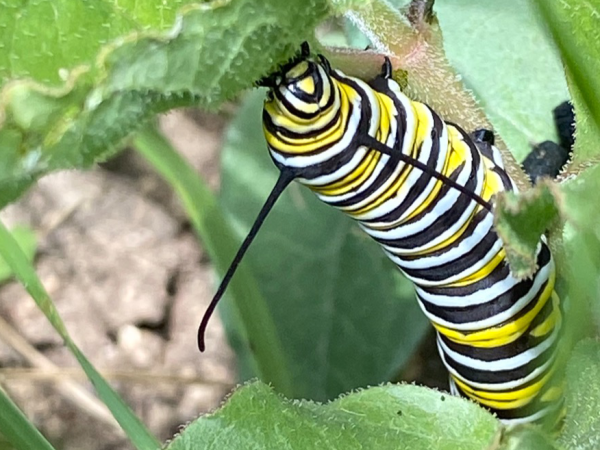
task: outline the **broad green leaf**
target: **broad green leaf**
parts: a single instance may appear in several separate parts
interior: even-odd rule
[[[560,437],[559,442],[569,449],[586,450],[595,450],[600,448],[600,343],[596,340],[586,340],[578,344],[573,353],[566,369],[567,377],[567,413],[563,431]]]
[[[561,190],[564,194],[565,198],[561,206],[566,220],[580,231],[588,231],[594,234],[600,240],[600,229],[598,226],[600,219],[600,208],[597,207],[598,194],[600,190],[600,167],[596,166],[591,169],[577,178],[566,181],[561,186]]]
[[[519,279],[531,277],[537,268],[536,259],[537,250],[541,237],[551,226],[553,221],[557,219],[558,211],[555,198],[558,194],[558,186],[550,180],[543,180],[531,189],[519,194],[504,192],[498,195],[494,207],[494,226],[503,243],[512,274]]]
[[[558,2],[551,2],[532,0],[538,7],[556,42],[569,74],[569,86],[572,92],[576,115],[577,130],[573,161],[573,167],[591,158],[600,156],[600,148],[598,144],[600,137],[600,81],[598,77],[600,70],[600,3],[596,1],[580,0],[565,0]]]
[[[558,55],[552,43],[547,37],[544,28],[537,22],[535,12],[527,1],[517,0],[509,2],[500,2],[473,0],[436,0],[435,7],[444,36],[444,47],[450,61],[462,77],[466,86],[472,90],[481,103],[497,133],[506,141],[508,147],[518,160],[522,160],[531,150],[531,144],[547,140],[556,140],[556,133],[551,110],[569,98],[564,72]]]
[[[240,243],[224,216],[223,212],[214,195],[195,171],[170,145],[160,133],[152,126],[146,126],[138,134],[134,142],[139,153],[146,158],[157,171],[173,188],[178,195],[194,227],[213,263],[223,277]],[[292,390],[290,377],[286,360],[272,319],[251,272],[246,265],[241,265],[229,287],[229,301],[234,301],[236,314],[241,325],[244,340],[241,344],[247,349],[252,345],[255,357],[251,362],[253,371],[262,379],[276,387],[279,392],[291,394]],[[215,345],[209,341],[206,345]]]
[[[326,400],[354,388],[389,380],[406,361],[427,328],[427,323],[415,300],[412,285],[400,275],[378,246],[341,213],[323,205],[309,191],[294,182],[275,206],[242,264],[250,267],[270,308],[292,375],[295,397]],[[256,92],[249,97],[228,131],[223,158],[221,198],[239,236],[245,235],[278,176],[277,171],[269,158],[261,127],[263,92]],[[245,377],[253,375],[245,371]]]
[[[17,226],[10,232],[15,240],[23,251],[29,261],[32,262],[36,252],[37,240],[34,231],[27,227],[23,226]],[[0,256],[0,283],[4,282],[12,276],[13,272],[4,260]]]
[[[188,450],[206,448],[304,449],[357,450],[361,449],[396,450],[484,450],[492,443],[499,426],[498,421],[486,411],[471,402],[436,391],[412,385],[386,385],[352,393],[325,405],[304,401],[288,401],[262,383],[253,383],[238,389],[221,409],[192,423],[175,438],[166,450]]]
[[[563,197],[561,204],[561,213],[566,222],[564,244],[568,259],[563,271],[568,275],[569,295],[573,302],[569,323],[573,324],[573,331],[580,336],[590,331],[590,322],[595,323],[596,330],[600,329],[600,302],[597,295],[600,290],[600,235],[600,210],[597,206],[600,189],[600,167],[596,166],[585,172],[575,179],[564,182],[561,186]]]
[[[37,305],[64,341],[67,347],[75,357],[95,388],[100,398],[106,405],[125,432],[137,450],[158,450],[159,444],[119,396],[101,376],[94,367],[81,352],[70,336],[52,301],[23,251],[1,221],[0,223],[0,255],[6,262],[20,282],[35,301]]]
[[[54,448],[34,426],[8,396],[4,390],[0,387],[0,433],[11,443],[15,450],[54,450]],[[0,446],[2,443],[2,437],[0,437]]]
[[[88,167],[107,158],[117,150],[122,139],[155,113],[179,106],[201,105],[214,108],[235,96],[296,52],[301,42],[312,37],[314,27],[329,14],[327,0],[293,0],[285,3],[275,0],[225,0],[186,6],[176,19],[174,12],[181,3],[171,3],[169,9],[156,0],[145,7],[136,2],[97,1],[90,5],[67,1],[53,2],[43,0],[22,5],[13,1],[0,4],[1,45],[10,49],[4,63],[4,77],[32,77],[35,81],[18,79],[4,85],[0,95],[0,141],[4,154],[0,169],[0,207],[10,201],[39,176],[53,170]],[[55,18],[48,25],[47,17]]]
[[[10,79],[26,77],[45,83],[62,84],[61,71],[67,70],[81,64],[93,64],[102,46],[126,33],[148,29],[164,30],[172,27],[175,20],[176,12],[181,6],[192,1],[173,0],[167,3],[155,1],[140,2],[133,0],[97,0],[93,2],[75,2],[67,0],[40,0],[25,3],[20,0],[5,0],[0,6],[0,86]]]

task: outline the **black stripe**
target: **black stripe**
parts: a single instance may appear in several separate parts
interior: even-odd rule
[[[484,389],[476,388],[461,380],[460,381],[473,389],[483,392],[508,393],[517,391],[531,386],[537,383],[547,375],[551,371],[554,366],[551,362],[545,370],[541,372],[530,380],[524,383],[519,384],[513,388],[508,389],[496,390],[492,391]],[[461,387],[457,385],[458,389]]]
[[[456,223],[469,207],[474,208],[477,206],[472,204],[472,199],[464,195],[460,195],[458,200],[450,209],[440,216],[428,227],[410,236],[404,238],[387,240],[388,239],[377,239],[381,244],[402,249],[407,249],[420,247],[425,245],[438,237],[447,230],[450,225]],[[477,185],[477,173],[481,163],[480,156],[474,144],[469,140],[465,141],[471,150],[472,160],[472,167],[467,181],[464,186],[469,190],[474,192]],[[422,212],[401,226],[405,226],[420,220],[434,209],[435,205],[445,196],[449,189],[449,186],[444,186],[435,200]],[[458,128],[457,130],[468,137],[462,129]]]
[[[527,350],[536,346],[545,340],[550,337],[555,328],[553,327],[547,334],[537,337],[531,335],[530,332],[547,318],[552,313],[554,309],[552,301],[548,301],[539,313],[521,336],[514,341],[500,346],[488,348],[474,346],[457,343],[440,333],[438,333],[438,337],[443,341],[446,346],[452,350],[465,356],[483,361],[493,361],[513,357]]]
[[[287,128],[278,126],[273,123],[271,116],[266,110],[263,110],[263,123],[266,129],[272,134],[279,138],[283,137],[285,142],[293,146],[294,144],[293,140],[311,138],[317,137],[328,132],[334,125],[336,125],[341,115],[341,108],[338,108],[331,121],[330,121],[321,128],[308,131],[304,133],[298,133]],[[342,125],[343,127],[347,127],[347,123]]]
[[[308,113],[304,111],[298,109],[281,93],[279,89],[276,89],[273,91],[276,98],[289,112],[298,117],[306,120],[313,119],[318,116],[319,112],[318,110],[313,113]]]
[[[487,407],[488,410],[497,415],[499,419],[503,420],[514,419],[524,419],[545,408],[550,407],[549,411],[542,420],[543,423],[553,425],[558,419],[564,406],[564,398],[562,398],[553,404],[541,401],[541,398],[548,389],[553,386],[551,383],[547,383],[547,388],[543,388],[529,403],[518,408],[506,409],[500,409]],[[462,391],[458,385],[456,387],[462,397],[469,398],[469,396]]]
[[[499,176],[503,185],[505,191],[511,191],[513,190],[513,186],[511,181],[507,173],[502,169],[498,166],[496,166],[491,170]]]
[[[393,173],[400,161],[399,155],[390,157],[383,168],[378,175],[369,188],[346,200],[338,202],[328,202],[331,206],[338,207],[350,206],[366,199],[375,191],[380,188]],[[363,115],[361,119],[361,123],[366,125],[363,130],[356,134],[355,139],[360,140],[361,136],[369,135],[369,127],[371,120],[371,111],[370,104],[367,93],[355,82],[334,72],[332,76],[335,80],[346,84],[353,88],[359,95],[362,100],[363,108]],[[401,152],[406,126],[406,114],[401,104],[395,106],[398,108],[398,121],[396,139],[394,146],[394,150]],[[366,112],[368,105],[368,114]]]
[[[499,239],[494,231],[490,231],[468,252],[458,258],[436,266],[431,266],[425,269],[408,269],[400,265],[405,273],[410,276],[421,279],[438,282],[460,274],[481,260],[492,248]],[[464,232],[455,242],[453,248],[458,245],[456,241],[459,243],[465,239]],[[427,254],[428,258],[431,255]]]
[[[469,222],[464,232],[460,237],[456,239],[453,243],[446,247],[441,248],[432,252],[428,252],[426,256],[429,257],[439,257],[459,247],[460,244],[465,240],[471,237],[480,223],[484,220],[489,211],[481,208]],[[402,261],[412,261],[423,258],[423,255],[395,255]],[[488,230],[492,230],[492,222],[490,222],[490,226]],[[490,232],[488,231],[486,235]]]
[[[326,151],[337,144],[344,139],[348,131],[349,119],[344,125],[343,123],[344,130],[339,139],[329,143],[318,146],[315,150],[299,153],[289,153],[282,149],[269,145],[269,148],[283,156],[290,157],[295,157],[312,156],[320,154]],[[348,146],[337,155],[338,158],[341,153],[351,151],[355,153],[358,147],[356,137],[351,140]],[[368,123],[365,125],[362,116],[364,116],[364,110],[359,123],[358,134],[365,128],[368,130]],[[354,106],[350,104],[348,112],[348,120],[353,112]],[[315,177],[321,175],[316,172]],[[334,160],[336,156],[329,159]],[[273,127],[277,128],[274,124]],[[292,142],[291,145],[295,145]],[[326,163],[329,161],[323,161]]]
[[[534,280],[528,279],[520,282],[508,291],[501,295],[484,303],[465,307],[440,307],[425,300],[418,296],[421,303],[428,312],[441,320],[455,324],[464,324],[488,319],[509,309],[529,293],[532,288]],[[522,310],[515,314],[515,318],[521,316],[533,308],[538,301],[540,296],[547,285],[548,281],[547,279],[538,290],[535,296]],[[507,319],[506,323],[515,319]]]
[[[477,292],[490,287],[500,281],[506,279],[510,274],[509,265],[501,263],[493,270],[491,274],[477,282],[464,286],[450,286],[428,287],[420,287],[425,291],[432,295],[438,295],[454,297],[458,297],[475,294]],[[543,244],[538,255],[537,263],[538,267],[542,267],[549,263],[551,255],[547,246]]]
[[[286,83],[288,90],[297,98],[306,103],[317,103],[319,102],[323,92],[323,82],[318,71],[317,65],[313,64],[309,64],[309,67],[305,73],[296,78],[287,78]],[[296,83],[302,81],[307,77],[312,77],[315,88],[315,92],[313,94],[309,94],[305,91],[301,89],[295,90]]]
[[[465,379],[469,381],[465,384],[474,383],[496,384],[505,383],[524,378],[533,372],[536,368],[540,367],[553,357],[556,353],[556,349],[559,339],[556,342],[531,361],[515,369],[505,370],[490,371],[475,369],[469,366],[466,366],[456,361],[447,354],[443,353],[447,365],[453,369]]]
[[[398,206],[388,213],[382,216],[376,218],[363,221],[364,225],[375,222],[392,222],[398,220],[410,207],[423,192],[431,181],[435,179],[431,175],[421,172],[417,181],[409,190],[406,196]],[[435,169],[439,160],[440,152],[440,137],[443,131],[443,123],[436,114],[432,111],[433,119],[433,126],[430,135],[432,142],[431,151],[426,164]],[[420,155],[422,150],[422,143],[418,150],[417,154]],[[399,179],[404,173],[404,171],[398,175]],[[391,193],[392,198],[397,193]],[[410,168],[410,171],[419,169]],[[451,179],[456,180],[450,176]]]
[[[460,195],[455,204],[447,211],[443,214],[437,217],[429,227],[422,229],[414,234],[403,238],[393,239],[376,239],[380,244],[401,249],[409,249],[423,246],[435,239],[448,229],[449,224],[454,224],[464,213],[473,201],[468,196]],[[400,227],[408,225],[421,219],[425,214],[430,213],[449,191],[451,187],[444,185],[435,200],[423,211]],[[465,187],[470,190],[474,189],[477,182],[476,178],[470,178]],[[459,174],[455,171],[449,178],[455,181]],[[462,169],[458,167],[457,171]]]

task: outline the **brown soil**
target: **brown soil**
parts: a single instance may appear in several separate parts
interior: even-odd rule
[[[196,348],[196,332],[199,320],[214,290],[216,280],[210,264],[172,191],[134,151],[127,150],[103,166],[87,172],[64,172],[45,177],[17,203],[6,208],[0,215],[7,225],[24,224],[36,231],[39,243],[35,266],[75,341],[98,369],[107,377],[151,431],[163,441],[173,436],[181,425],[216,407],[234,384],[233,355],[226,342],[221,324],[214,319],[209,328],[211,346],[201,355]],[[127,449],[132,448],[94,393],[74,359],[33,301],[19,284],[12,282],[0,288],[0,372],[0,383],[57,449]],[[220,116],[178,111],[161,118],[161,129],[213,187],[218,185],[219,148],[226,118]]]

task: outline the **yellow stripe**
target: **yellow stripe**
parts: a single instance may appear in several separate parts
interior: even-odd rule
[[[479,390],[471,387],[459,379],[453,376],[454,381],[459,385],[462,390],[471,395],[476,396],[482,400],[499,401],[505,402],[525,398],[530,398],[535,395],[546,385],[548,381],[555,372],[555,368],[553,367],[541,379],[534,383],[521,389],[515,390],[495,392],[496,391],[489,391]]]
[[[319,115],[316,117],[303,118],[298,116],[287,109],[282,102],[273,97],[271,101],[266,101],[264,105],[264,109],[268,114],[275,125],[279,127],[302,133],[308,125],[313,129],[318,129],[323,127],[333,119],[339,108],[335,101],[326,109],[322,109]],[[327,87],[324,92],[319,104],[319,108],[324,108],[331,95],[331,85],[327,82]],[[333,85],[333,95],[341,96],[340,89]]]
[[[353,216],[361,215],[373,210],[387,201],[392,197],[397,195],[401,195],[400,191],[412,169],[412,167],[407,166],[393,183],[380,195],[371,202],[366,204],[362,207],[356,208],[352,206],[342,209],[347,213]],[[414,157],[415,152],[419,151],[419,146],[430,127],[423,125],[428,122],[433,126],[432,122],[427,120],[426,116],[419,118],[419,114],[424,115],[424,105],[416,102],[411,102],[413,113],[417,116],[415,120],[417,127],[416,134],[416,138],[413,142],[411,154]]]
[[[316,187],[308,186],[314,191],[327,196],[336,196],[345,194],[358,187],[367,179],[371,176],[377,165],[381,157],[381,153],[374,151],[370,151],[360,165],[356,167],[353,171],[343,178],[331,184],[321,187]]]
[[[316,86],[315,85],[314,80],[312,76],[308,76],[303,79],[302,80],[297,82],[297,84],[298,88],[302,90],[304,92],[310,95],[314,95]]]
[[[505,260],[505,251],[502,247],[495,256],[484,266],[474,273],[455,282],[454,282],[444,286],[448,287],[464,287],[479,281],[488,276],[501,263]]]
[[[312,187],[313,190],[324,195],[333,196],[343,195],[358,187],[371,176],[381,158],[381,153],[374,150],[367,152],[367,157],[353,171],[343,178],[327,185],[322,187]],[[376,138],[381,142],[386,142],[390,133],[391,125],[388,108],[393,106],[389,97],[385,97],[389,103],[385,106],[385,101],[382,95],[375,93],[379,108],[381,118],[377,132]]]
[[[532,401],[535,397],[535,395],[528,397],[524,398],[516,399],[512,401],[497,401],[484,399],[472,394],[467,394],[470,398],[479,403],[490,408],[501,410],[505,410],[516,409],[524,406]]]
[[[391,125],[392,115],[391,111],[395,108],[392,100],[386,95],[373,91],[374,94],[377,101],[380,115],[380,119],[378,129],[379,136],[376,138],[381,142],[386,143],[391,131]]]
[[[545,335],[551,332],[557,324],[560,324],[561,320],[561,313],[559,305],[560,300],[555,290],[552,294],[553,310],[551,314],[539,325],[532,330],[529,334],[534,337],[540,337]]]
[[[456,170],[466,159],[464,150],[457,146],[452,145],[450,141],[448,143],[449,151],[447,152],[445,161],[441,173],[446,176],[448,176]],[[405,223],[422,213],[435,199],[444,184],[441,180],[438,180],[428,197],[410,214],[400,223]],[[440,244],[441,246],[449,245],[447,241],[452,242],[459,236],[453,236]]]
[[[285,78],[296,78],[303,74],[303,73],[307,71],[309,64],[308,66],[308,61],[304,60],[295,65],[285,74]]]
[[[340,140],[346,130],[346,126],[348,118],[349,102],[353,100],[350,95],[341,94],[341,112],[339,120],[330,132],[312,138],[289,140],[280,135],[274,135],[265,127],[263,127],[266,140],[273,149],[290,154],[300,155],[305,153],[317,151],[325,146],[336,142]],[[286,128],[293,132],[297,124]],[[352,91],[355,98],[358,94],[354,91]],[[339,84],[344,87],[346,85]],[[344,92],[344,89],[339,90]]]
[[[456,343],[470,345],[470,346],[488,348],[504,345],[506,339],[510,338],[510,343],[523,333],[551,296],[553,290],[555,278],[554,269],[550,275],[547,284],[534,308],[518,319],[501,326],[493,327],[471,333],[465,333],[447,328],[433,322],[433,326],[441,333]],[[521,333],[518,336],[514,337],[517,333]]]
[[[445,167],[443,174],[448,176],[470,157],[471,153],[469,148],[462,139],[462,136],[454,126],[447,125],[450,151],[449,150],[450,158]],[[482,208],[477,206],[473,213],[467,221],[452,235],[445,240],[431,247],[425,249],[419,252],[411,253],[412,256],[416,256],[427,255],[452,245],[466,230],[475,214]],[[393,228],[399,225],[399,222],[383,228],[385,229]],[[409,218],[421,212],[422,208],[419,208],[416,212],[410,215]],[[486,180],[484,176],[484,187]]]

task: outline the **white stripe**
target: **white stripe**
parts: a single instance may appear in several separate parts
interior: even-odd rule
[[[446,195],[436,205],[433,210],[428,213],[421,219],[407,225],[400,225],[395,228],[387,230],[377,230],[368,228],[367,225],[360,224],[362,229],[368,234],[377,239],[402,239],[420,232],[430,226],[443,214],[453,207],[461,194],[460,192],[454,189],[450,189]],[[409,248],[394,247],[394,253],[398,255],[408,255],[425,250],[439,244],[457,232],[469,219],[474,210],[478,205],[475,201],[471,201],[459,219],[438,236],[422,246]],[[465,185],[470,176],[472,160],[467,163],[456,180],[458,184]],[[481,164],[477,171],[477,185],[474,192],[481,193],[483,182],[483,169]],[[399,204],[401,200],[392,199],[384,204],[393,203]]]
[[[393,255],[393,247],[385,252],[391,255],[390,258],[394,257],[393,261],[407,269],[427,269],[437,267],[458,259],[470,252],[486,237],[486,235],[492,231],[493,219],[493,214],[486,214],[484,219],[478,224],[471,235],[461,240],[458,246],[436,256],[427,256],[419,257],[413,260],[407,260],[397,255]]]
[[[508,320],[519,312],[531,302],[540,290],[544,282],[549,279],[549,275],[554,269],[554,263],[551,259],[549,263],[538,271],[534,282],[527,294],[520,299],[512,306],[508,309],[483,320],[459,324],[452,323],[439,318],[433,314],[429,313],[425,308],[419,298],[418,301],[425,315],[433,322],[444,327],[459,331],[474,331],[483,330],[495,326]],[[485,303],[494,299],[488,297]]]
[[[493,161],[495,165],[504,170],[504,164],[502,156],[498,148],[492,145],[491,148],[492,155],[493,157]]]
[[[516,369],[529,363],[539,356],[546,350],[551,347],[558,337],[558,327],[555,327],[551,335],[536,346],[528,349],[514,356],[507,358],[491,361],[485,361],[472,358],[461,354],[452,350],[440,339],[438,339],[438,348],[458,363],[468,367],[471,369],[490,372],[496,372]]]
[[[378,206],[362,214],[355,216],[356,220],[369,220],[378,218],[387,214],[402,204],[410,191],[423,175],[423,172],[413,167],[408,176],[392,197]],[[386,191],[388,191],[390,186],[395,183],[400,175],[401,170],[396,170],[393,175],[389,177],[388,182],[368,198],[352,206],[351,210],[358,209],[371,203]],[[432,148],[432,142],[429,132],[424,141],[417,159],[424,164],[427,164],[431,154]],[[434,177],[420,194],[418,198],[423,201],[429,193],[437,181]],[[437,160],[435,170],[440,171],[445,160],[445,155],[441,155]],[[416,201],[410,204],[409,210],[416,208],[420,205]],[[404,163],[397,166],[404,169]]]
[[[360,208],[371,203],[381,196],[383,192],[387,190],[397,179],[400,174],[404,169],[406,163],[399,162],[393,172],[377,190],[370,193],[370,195],[361,201],[354,204],[350,207],[344,208],[340,208],[342,211],[349,212]],[[406,123],[406,127],[403,142],[403,146],[401,150],[404,154],[410,154],[415,132],[415,119],[409,99],[403,95],[399,95],[398,100],[402,103],[402,107],[405,109]],[[370,135],[375,137],[375,131]],[[385,202],[384,205],[388,203],[389,202]]]
[[[464,377],[460,374],[451,366],[446,361],[443,353],[438,346],[438,350],[443,363],[449,373],[459,379],[467,385],[475,389],[493,392],[514,389],[529,382],[539,376],[540,374],[545,373],[556,360],[556,352],[554,352],[550,358],[541,366],[536,368],[529,374],[523,378],[517,379],[502,383],[483,383],[475,382]]]
[[[503,245],[501,241],[497,240],[493,247],[481,258],[475,263],[471,265],[461,272],[452,276],[443,279],[432,281],[425,278],[421,278],[405,273],[406,277],[408,278],[416,284],[425,287],[441,286],[458,281],[471,275],[479,270],[498,254]],[[398,258],[384,250],[391,260],[401,267],[401,263],[396,262]]]
[[[478,305],[486,303],[507,292],[515,286],[519,282],[509,272],[504,279],[496,281],[493,285],[487,288],[479,290],[471,294],[462,296],[452,296],[433,294],[416,285],[415,287],[418,295],[424,300],[436,306],[443,307],[466,307]]]
[[[506,419],[500,419],[503,424],[512,426],[515,425],[536,422],[556,408],[557,406],[555,403],[534,413],[528,416],[522,418]]]
[[[354,105],[351,116],[349,117],[346,131],[340,141],[325,151],[320,151],[312,155],[306,155],[284,156],[275,149],[269,146],[271,156],[279,163],[287,167],[298,168],[304,168],[311,165],[315,165],[326,161],[338,155],[348,148],[354,136],[358,129],[361,117],[362,104],[358,100]]]
[[[346,200],[360,194],[366,190],[370,189],[379,176],[383,169],[389,164],[390,156],[382,154],[376,166],[370,176],[365,180],[356,188],[347,193],[341,195],[333,196],[321,194],[316,195],[323,201],[330,204]],[[322,185],[337,181],[356,169],[359,164],[356,164],[346,170],[347,163],[335,173],[343,173],[338,179],[333,179],[325,183],[321,183],[321,178],[312,180],[311,185]],[[396,141],[398,125],[396,120],[392,118],[390,132],[384,144],[388,147],[393,149]],[[379,104],[372,104],[371,108],[379,108]],[[361,150],[365,150],[367,147],[360,147]],[[394,114],[397,115],[397,112],[394,108]],[[332,177],[329,174],[328,178]]]
[[[287,111],[281,103],[277,101],[280,106],[279,108],[283,113],[274,115],[269,114],[269,116],[274,125],[281,128],[287,129],[290,119],[294,120],[295,116],[291,112]],[[301,126],[301,131],[291,130],[303,134],[323,130],[323,126],[320,121],[314,121],[298,124],[299,129]],[[337,87],[334,91],[334,101],[330,108],[323,113],[331,116],[330,120],[334,118],[338,109],[340,108],[340,93]],[[330,125],[328,121],[324,126]]]

